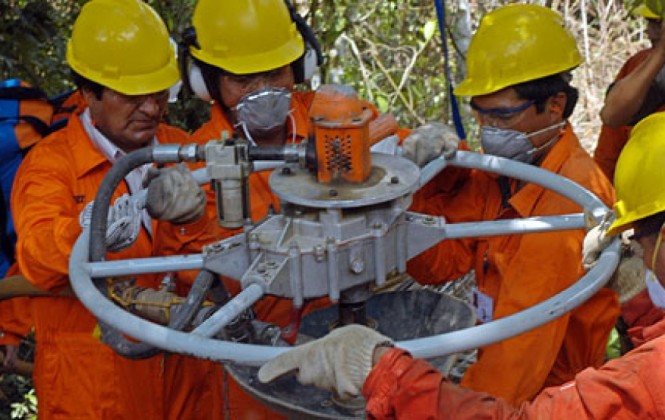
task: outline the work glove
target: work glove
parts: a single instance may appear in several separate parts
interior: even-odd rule
[[[607,286],[618,294],[620,303],[625,303],[640,292],[646,287],[645,279],[645,266],[643,260],[643,251],[641,246],[635,241],[630,241],[623,232],[621,238],[622,242],[621,251],[621,258],[617,269],[608,282]],[[596,263],[602,251],[611,243],[614,238],[606,236],[606,233],[613,220],[613,215],[609,213],[601,223],[590,230],[585,237],[583,243],[583,265],[587,270],[593,267]]]
[[[635,241],[630,241],[629,245],[622,245],[621,259],[617,270],[608,283],[608,287],[615,291],[619,297],[619,303],[623,304],[634,297],[646,288],[645,276],[646,274],[646,268],[643,258],[644,249]]]
[[[169,167],[160,169],[150,168],[144,180],[144,185],[147,189],[146,209],[153,218],[178,224],[186,224],[197,220],[203,215],[207,199],[204,191],[197,183],[185,164],[179,164],[174,167]]]
[[[133,244],[138,236],[141,226],[141,212],[146,203],[141,200],[128,194],[124,194],[115,201],[113,205],[109,209],[107,221],[107,228],[105,242],[107,250],[113,252],[118,252],[127,248]],[[92,209],[95,201],[91,201],[85,207],[79,216],[79,222],[82,228],[89,227],[92,215]]]
[[[297,380],[306,385],[314,385],[323,389],[336,392],[341,398],[346,399],[360,394],[363,385],[372,368],[372,361],[375,348],[382,345],[392,346],[392,340],[369,328],[354,324],[335,329],[324,337],[294,348],[269,361],[261,367],[258,373],[259,380],[263,383],[269,382],[285,374],[295,371]]]
[[[608,211],[603,217],[599,224],[598,224],[588,231],[583,241],[583,248],[582,252],[583,256],[583,264],[585,269],[588,270],[595,265],[600,255],[611,243],[615,238],[606,236],[607,231],[615,219],[615,215],[612,211]],[[587,225],[590,223],[596,223],[588,218],[587,221]]]
[[[422,167],[426,164],[442,155],[447,158],[451,157],[455,154],[459,147],[459,138],[455,130],[451,127],[445,124],[438,122],[429,122],[413,130],[409,136],[402,143],[402,155]]]

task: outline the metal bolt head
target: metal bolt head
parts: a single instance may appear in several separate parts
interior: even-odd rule
[[[336,197],[338,195],[338,191],[334,189],[330,189],[332,190],[329,190],[329,196],[334,197]]]
[[[397,176],[392,176],[390,180],[390,183],[393,184],[398,184],[399,182],[399,177]]]
[[[357,257],[350,261],[350,269],[353,273],[358,274],[362,273],[364,271],[365,265],[364,261],[361,258]]]
[[[281,170],[282,175],[291,175],[292,173],[291,168],[289,167],[283,167]]]

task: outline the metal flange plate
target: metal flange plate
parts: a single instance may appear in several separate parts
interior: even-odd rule
[[[403,196],[413,192],[418,188],[420,172],[417,165],[405,158],[377,153],[372,153],[372,169],[370,177],[364,183],[354,184],[344,181],[322,184],[318,182],[315,175],[295,164],[282,167],[275,170],[270,177],[270,186],[275,194],[283,201],[298,205],[315,208],[354,208],[383,203]]]

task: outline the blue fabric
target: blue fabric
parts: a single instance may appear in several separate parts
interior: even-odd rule
[[[2,234],[7,241],[13,245],[16,241],[16,236],[10,211],[10,197],[13,181],[17,170],[22,160],[23,156],[22,152],[18,144],[14,128],[19,121],[19,100],[0,99],[0,186],[2,193],[3,204],[1,210],[5,213],[3,219],[6,218],[6,224],[0,228],[4,230]],[[5,254],[4,250],[0,249],[0,279],[4,277],[7,270],[12,262],[10,256]],[[12,79],[0,82],[0,88],[20,86],[20,80],[16,79]]]

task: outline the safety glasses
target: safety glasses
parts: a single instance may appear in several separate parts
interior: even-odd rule
[[[470,105],[477,119],[481,125],[503,128],[508,128],[518,123],[519,121],[518,116],[523,115],[524,111],[536,103],[536,100],[530,100],[515,107],[505,108],[483,108],[471,101]]]

